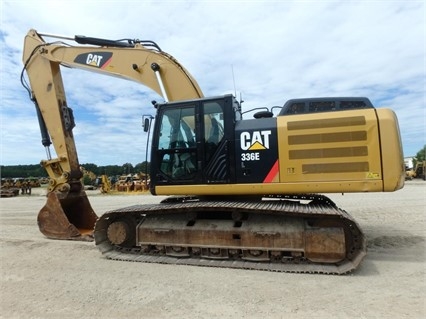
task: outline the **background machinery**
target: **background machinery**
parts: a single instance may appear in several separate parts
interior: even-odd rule
[[[417,162],[415,168],[414,167],[415,176],[413,177],[424,179],[422,180],[426,180],[426,174],[425,176],[426,168],[426,161],[420,161],[422,162]]]
[[[367,98],[326,98],[289,100],[276,117],[269,111],[257,112],[252,119],[243,119],[240,105],[232,95],[205,98],[194,79],[173,57],[162,51],[154,42],[133,40],[117,41],[77,36],[72,38],[38,34],[35,30],[30,30],[25,39],[23,60],[30,82],[28,89],[36,106],[45,147],[50,146],[50,135],[58,157],[42,162],[51,179],[47,203],[40,211],[38,219],[41,232],[50,238],[88,240],[93,236],[98,247],[105,256],[112,259],[282,271],[340,274],[352,271],[359,265],[366,253],[365,238],[360,228],[350,215],[320,193],[369,192],[393,192],[403,187],[405,172],[397,118],[391,109],[375,109]],[[157,104],[151,151],[150,190],[153,195],[174,195],[158,204],[137,205],[107,212],[98,218],[91,207],[80,181],[81,174],[72,133],[74,122],[72,112],[67,104],[60,74],[60,65],[102,73],[136,81],[151,88],[164,98],[165,103]],[[45,42],[42,36],[69,39],[85,45],[75,46]]]

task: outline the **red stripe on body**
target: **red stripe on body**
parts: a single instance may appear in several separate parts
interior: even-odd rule
[[[112,58],[111,56],[101,67],[101,69],[103,69],[111,62]]]
[[[274,164],[264,180],[263,183],[271,183],[275,177],[278,173],[279,168],[278,161],[278,159]]]

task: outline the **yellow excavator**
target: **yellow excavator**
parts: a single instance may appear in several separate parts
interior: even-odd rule
[[[25,38],[23,58],[24,68],[21,79],[36,107],[42,135],[42,143],[47,148],[48,159],[41,162],[50,176],[47,202],[38,215],[39,228],[44,235],[53,239],[93,240],[106,258],[132,261],[308,273],[341,274],[351,272],[359,266],[366,253],[366,239],[356,221],[322,193],[393,192],[403,187],[405,176],[403,156],[397,117],[392,110],[384,108],[375,109],[367,97],[343,97],[292,99],[285,103],[277,116],[270,108],[256,110],[252,118],[244,119],[241,104],[231,95],[204,97],[196,81],[175,58],[161,50],[155,42],[128,39],[112,40],[80,36],[67,37],[30,30]],[[170,195],[158,204],[142,204],[109,211],[98,217],[94,212],[80,182],[81,175],[72,130],[75,124],[72,110],[67,103],[60,71],[61,66],[77,68],[139,82],[161,95],[165,102],[154,104],[156,114],[152,134],[150,170],[150,190],[153,195]],[[57,156],[52,159],[49,148],[52,142]],[[144,130],[151,131],[150,121],[145,121]],[[24,71],[28,74],[30,85],[24,80]],[[55,42],[46,42],[44,38],[54,38]],[[74,41],[72,45],[61,40]]]

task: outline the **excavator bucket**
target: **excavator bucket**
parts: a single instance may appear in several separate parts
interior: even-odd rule
[[[93,241],[93,231],[95,223],[98,217],[94,212],[88,199],[84,191],[77,193],[70,193],[64,194],[57,192],[48,193],[47,202],[39,212],[37,220],[40,231],[47,237],[53,239],[72,240],[89,241]]]

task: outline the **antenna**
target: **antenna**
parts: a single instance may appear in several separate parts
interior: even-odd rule
[[[231,63],[232,75],[233,79],[234,91],[234,95],[236,99],[237,97],[236,90],[236,86],[235,82],[234,71],[233,66]],[[241,104],[245,101],[242,100],[242,94],[240,91],[240,100],[239,102],[241,108]]]
[[[236,98],[236,87],[235,82],[234,71],[233,66],[231,63],[232,75],[233,79],[234,91],[234,95]]]

